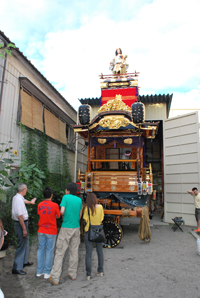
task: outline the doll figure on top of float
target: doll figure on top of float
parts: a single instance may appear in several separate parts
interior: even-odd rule
[[[128,63],[127,65],[126,62],[127,55],[125,56],[123,56],[121,48],[117,48],[115,52],[115,57],[111,63],[110,64],[110,70],[112,70],[114,74],[125,74],[128,67]]]

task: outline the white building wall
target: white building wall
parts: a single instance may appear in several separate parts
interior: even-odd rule
[[[172,222],[172,218],[177,217],[183,217],[187,226],[188,225],[195,226],[196,224],[194,213],[194,204],[193,197],[187,193],[187,190],[191,190],[193,186],[199,188],[200,184],[200,166],[199,133],[199,129],[198,112],[193,112],[195,113],[188,114],[173,118],[167,119],[164,123],[164,199],[165,204],[164,209],[164,220],[167,222]]]
[[[184,108],[176,108],[178,109],[173,108],[171,109],[170,110],[169,117],[172,118],[170,117],[174,117],[182,115],[189,113],[195,112],[198,111],[199,116],[200,114],[200,108],[186,108],[188,109]]]

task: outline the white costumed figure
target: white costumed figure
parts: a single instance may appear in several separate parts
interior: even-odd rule
[[[110,70],[112,70],[114,74],[125,74],[127,69],[128,69],[128,64],[126,64],[126,61],[127,55],[123,56],[122,53],[122,52],[121,48],[117,48],[115,53],[115,57],[111,63],[110,64]]]

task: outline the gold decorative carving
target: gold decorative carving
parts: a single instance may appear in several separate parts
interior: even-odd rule
[[[118,181],[111,181],[111,185],[112,183],[113,185],[118,183],[116,182]]]
[[[116,186],[112,185],[111,188],[112,191],[115,191],[116,190]]]
[[[96,192],[99,188],[97,185],[94,185],[93,188]]]
[[[106,116],[102,119],[99,121],[99,125],[103,127],[104,128],[108,127],[110,129],[118,129],[122,126],[125,127],[129,125],[129,123],[130,123],[128,119],[124,118],[124,116],[117,115],[115,116]]]
[[[122,100],[121,95],[116,95],[116,98],[112,100],[110,100],[99,109],[97,113],[100,113],[106,111],[113,111],[120,110],[127,111],[131,112],[131,108],[125,104]]]
[[[135,185],[137,183],[129,181],[129,183],[127,184],[131,185]],[[129,177],[129,179],[130,179],[130,178]]]
[[[138,81],[136,80],[128,82],[130,83],[130,87],[134,86],[138,86]]]
[[[101,145],[102,144],[106,143],[106,139],[98,139],[98,141]]]
[[[108,86],[107,83],[101,82],[100,85],[101,89],[105,89],[109,87]]]
[[[108,83],[109,88],[110,87],[123,86],[129,86],[129,82],[114,82],[112,83]]]
[[[129,187],[130,191],[134,191],[135,187],[133,186],[131,186]]]
[[[130,138],[128,138],[124,140],[124,143],[127,144],[132,144],[132,139]]]

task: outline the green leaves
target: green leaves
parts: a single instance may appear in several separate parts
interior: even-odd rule
[[[13,186],[12,182],[6,177],[3,177],[2,179],[4,183],[4,186],[6,187],[10,186]]]
[[[8,159],[7,158],[3,159],[4,162],[10,164],[14,163],[15,162],[11,159]]]
[[[40,183],[36,182],[38,181],[33,181],[34,185],[39,188],[41,187]]]
[[[10,43],[7,45],[7,48],[12,47],[12,48],[16,48],[16,46],[14,44]],[[10,140],[10,142],[11,142],[11,141]]]
[[[6,167],[6,166],[1,160],[0,162],[0,172],[4,170]]]
[[[4,204],[6,201],[6,195],[2,189],[0,189],[0,202],[1,200]]]
[[[12,52],[13,49],[17,47],[13,44],[11,43],[9,43],[5,48],[3,43],[0,43],[0,51],[3,52],[3,53],[0,53],[0,57],[4,59],[6,59],[5,55],[4,53],[5,53],[10,56],[11,56]]]
[[[7,145],[13,142],[9,141],[8,144],[2,143],[0,143],[1,147],[0,154],[0,201],[6,202],[6,197],[5,190],[9,187],[13,186],[13,184],[10,178],[9,177],[9,171],[11,168],[11,164],[15,163],[14,162],[11,157],[12,157],[12,152],[13,148]],[[4,154],[5,154],[10,158],[3,158]]]
[[[19,182],[23,182],[27,184],[28,188],[27,195],[25,196],[29,199],[32,199],[32,196],[40,197],[42,196],[43,186],[43,181],[46,177],[43,171],[39,170],[36,166],[36,164],[30,164],[32,165],[25,166],[25,165],[20,168],[19,171]]]
[[[6,57],[1,53],[0,52],[0,57],[4,59],[6,59]]]

